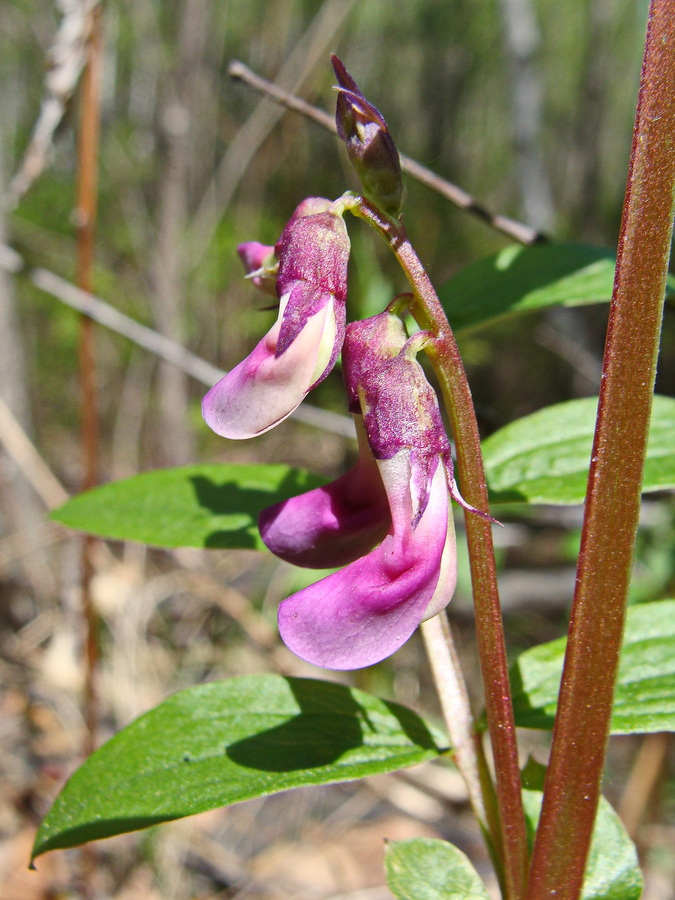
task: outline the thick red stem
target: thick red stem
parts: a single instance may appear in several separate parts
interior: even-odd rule
[[[533,852],[528,900],[577,900],[581,892],[586,861],[598,803],[608,737],[640,503],[640,495],[672,231],[675,168],[675,1],[652,0],[611,308],[575,592],[566,656],[540,823]]]

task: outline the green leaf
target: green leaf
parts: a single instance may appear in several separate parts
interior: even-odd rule
[[[398,900],[488,900],[489,896],[469,859],[453,845],[439,839],[418,838],[386,844],[385,865],[388,886]]]
[[[585,398],[551,406],[507,425],[485,440],[483,446],[487,480],[493,502],[520,502],[564,505],[582,503],[585,496],[597,407],[597,398]],[[653,405],[644,476],[643,491],[648,492],[675,488],[675,399],[656,395]]]
[[[670,599],[637,605],[628,609],[611,725],[612,734],[648,733],[675,730],[675,600]],[[550,730],[553,726],[566,643],[565,637],[527,650],[518,657],[511,670],[511,677],[516,725]]]
[[[605,798],[601,797],[595,824],[580,900],[639,900],[643,889],[643,882],[635,847],[625,830],[619,818]],[[531,838],[535,833],[541,808],[542,794],[537,790],[523,790],[523,801],[527,825]]]
[[[587,245],[566,243],[546,243],[526,246],[509,246],[496,254],[479,260],[461,270],[447,281],[438,293],[453,330],[457,331],[475,327],[506,316],[558,305],[575,306],[609,301],[611,297],[616,257],[612,251]]]
[[[318,476],[283,465],[194,465],[183,467],[157,470],[99,487],[75,497],[50,515],[53,519],[69,527],[112,539],[137,541],[161,547],[233,548],[264,549],[257,527],[258,514],[266,507],[324,483]]]
[[[33,854],[127,832],[211,809],[301,786],[341,782],[411,766],[444,753],[443,742],[413,711],[336,683],[259,674],[201,685],[175,694],[125,728],[87,759],[69,780],[38,829]]]

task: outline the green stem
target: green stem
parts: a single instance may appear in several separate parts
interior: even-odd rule
[[[466,784],[470,802],[485,838],[498,875],[503,878],[502,861],[494,846],[494,837],[501,832],[495,792],[483,752],[482,735],[476,733],[468,693],[447,616],[444,612],[422,623],[421,630],[434,681],[437,689],[452,748],[453,759]]]
[[[465,780],[472,808],[482,828],[488,830],[486,807],[479,773],[472,716],[468,694],[446,615],[442,613],[422,623],[421,630],[449,735],[454,759]]]
[[[496,772],[496,788],[502,833],[493,835],[494,844],[502,856],[507,900],[520,900],[524,895],[528,864],[526,830],[522,802],[516,736],[490,522],[476,514],[464,512],[474,595],[477,642],[484,688],[487,718]],[[488,498],[477,423],[469,386],[456,342],[436,293],[400,222],[384,215],[363,197],[352,197],[344,206],[377,229],[389,243],[413,289],[414,295],[411,311],[421,327],[432,332],[437,338],[426,348],[437,374],[447,409],[456,446],[458,476],[464,498],[471,505],[482,510],[488,510]]]
[[[586,860],[596,814],[608,735],[640,503],[640,493],[655,374],[672,227],[675,184],[675,1],[651,0],[645,52],[603,368],[603,373],[570,629],[540,823],[534,847],[528,894],[529,900],[555,896],[556,900],[577,900],[581,892]]]

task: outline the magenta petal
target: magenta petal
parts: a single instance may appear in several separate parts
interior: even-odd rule
[[[237,248],[237,252],[252,283],[259,289],[276,297],[276,286],[278,263],[276,259],[274,246],[263,245],[259,242],[253,241],[240,244]]]
[[[311,317],[293,343],[279,357],[275,354],[280,325],[279,320],[247,358],[220,380],[205,396],[202,403],[202,411],[205,422],[218,434],[229,439],[245,439],[264,433],[289,416],[303,400],[309,390],[325,370],[325,358],[332,353],[335,342],[335,320],[332,301]]]
[[[444,469],[439,465],[426,510],[415,529],[397,527],[367,556],[284,600],[279,607],[279,628],[282,639],[296,655],[316,665],[337,670],[361,668],[380,661],[402,646],[422,620],[437,591],[447,533],[449,508]]]
[[[331,568],[345,565],[365,555],[387,535],[391,521],[388,499],[376,463],[367,447],[361,416],[356,416],[361,451],[357,465],[336,481],[263,510],[259,519],[260,534],[269,550],[289,563],[308,568]]]

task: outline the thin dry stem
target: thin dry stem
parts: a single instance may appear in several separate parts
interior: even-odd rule
[[[464,777],[472,806],[480,824],[487,829],[487,815],[482,793],[474,742],[473,717],[466,687],[446,615],[443,612],[422,624],[421,630],[437,689],[457,766]]]
[[[22,471],[31,485],[49,510],[66,502],[69,495],[48,466],[4,400],[0,397],[0,440],[9,454]]]
[[[467,192],[458,186],[441,177],[410,157],[400,154],[400,160],[403,171],[439,194],[459,208],[469,213],[487,224],[494,229],[523,244],[539,243],[548,240],[544,234],[531,227],[505,216],[492,213]],[[281,105],[310,119],[332,133],[337,133],[334,116],[310,104],[288,91],[256,74],[240,61],[232,61],[228,70],[230,76],[242,81]]]
[[[83,79],[81,115],[78,148],[77,220],[77,284],[83,291],[91,291],[94,254],[95,228],[97,201],[97,173],[100,123],[100,90],[102,55],[102,7],[98,4],[91,13],[92,20]],[[80,325],[80,378],[82,398],[82,435],[84,462],[83,490],[87,490],[97,484],[99,464],[99,431],[96,375],[94,321],[83,315]],[[82,551],[82,588],[83,612],[86,625],[85,656],[85,717],[87,724],[87,742],[85,753],[93,752],[97,727],[96,674],[98,655],[98,619],[93,605],[90,586],[93,570],[91,559],[91,537],[84,537]]]

